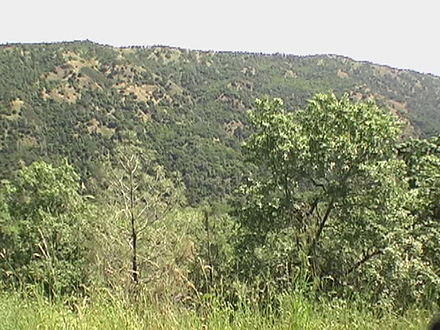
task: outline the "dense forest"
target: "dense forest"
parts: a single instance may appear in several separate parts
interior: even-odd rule
[[[343,57],[326,55],[301,57],[295,56],[193,51],[163,47],[139,48],[115,48],[87,42],[74,42],[57,44],[5,45],[0,47],[0,176],[7,177],[22,165],[43,159],[51,163],[66,158],[74,165],[83,180],[99,179],[100,163],[99,158],[113,152],[120,143],[135,136],[145,148],[156,152],[159,161],[168,171],[180,173],[187,189],[186,196],[193,206],[208,198],[222,198],[230,194],[240,181],[247,168],[239,146],[250,133],[246,113],[252,106],[256,97],[271,96],[283,98],[288,111],[305,106],[307,99],[319,92],[333,92],[340,96],[347,92],[355,99],[367,99],[371,97],[407,122],[404,132],[405,136],[430,137],[440,134],[440,78],[351,60]]]
[[[416,329],[424,327],[440,305],[440,78],[329,55],[301,57],[282,55],[192,51],[165,47],[137,48],[115,48],[86,42],[5,46],[0,47],[0,314],[8,329],[51,328],[97,329],[268,328],[297,329]]]

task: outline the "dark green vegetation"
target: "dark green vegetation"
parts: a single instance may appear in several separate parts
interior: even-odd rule
[[[242,232],[239,246],[240,256],[240,273],[247,279],[258,279],[261,273],[268,274],[275,287],[289,287],[292,275],[305,274],[318,281],[321,290],[341,294],[369,296],[374,302],[385,301],[395,308],[403,308],[417,302],[438,302],[440,297],[439,228],[440,139],[422,140],[409,140],[402,144],[398,143],[401,132],[400,125],[392,116],[372,103],[353,103],[346,97],[339,100],[333,95],[318,94],[310,102],[306,109],[291,113],[284,112],[279,99],[258,101],[256,110],[249,116],[255,132],[246,143],[246,150],[256,168],[238,195],[242,196],[237,205],[237,213]]]
[[[435,136],[435,97],[440,79],[331,57],[297,57],[202,53],[165,48],[139,49],[116,49],[85,43],[51,45],[3,47],[1,124],[3,129],[0,204],[0,308],[8,328],[155,328],[284,328],[288,329],[341,328],[419,328],[428,323],[429,315],[440,306],[440,138]],[[278,94],[286,100],[263,97],[252,105],[251,98],[263,94]],[[433,90],[422,99],[414,90],[420,87]],[[375,76],[368,88],[360,81]],[[397,84],[379,85],[380,78]],[[325,94],[313,94],[323,89],[337,92]],[[374,95],[379,103],[365,99]]]
[[[188,200],[194,205],[209,197],[220,198],[230,193],[240,181],[245,166],[239,145],[249,133],[245,111],[251,108],[255,98],[267,95],[282,97],[288,109],[295,109],[317,92],[349,93],[355,98],[373,97],[379,102],[410,122],[404,134],[425,137],[437,135],[440,131],[440,78],[351,60],[335,56],[315,56],[305,57],[235,53],[220,53],[184,50],[164,47],[119,49],[85,42],[72,43],[0,46],[0,175],[8,178],[21,164],[43,159],[52,163],[66,157],[79,172],[83,180],[99,179],[100,169],[99,157],[113,151],[121,141],[126,141],[133,132],[142,143],[143,148],[156,151],[159,162],[169,171],[178,171],[184,180]]]

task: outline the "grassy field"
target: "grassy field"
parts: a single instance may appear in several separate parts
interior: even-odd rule
[[[115,297],[108,293],[99,295],[94,298],[72,302],[61,301],[51,302],[39,295],[35,295],[31,297],[16,293],[1,293],[0,298],[0,330],[29,329],[142,329],[400,329],[404,330],[419,329],[426,329],[432,313],[427,311],[419,310],[413,310],[403,315],[390,314],[384,313],[380,316],[368,310],[341,302],[311,303],[299,296],[287,296],[281,299],[277,313],[263,313],[256,308],[246,305],[234,309],[223,306],[217,307],[215,303],[207,304],[207,308],[199,308],[198,311],[178,307],[174,304],[154,304],[143,302],[131,304],[124,299]]]

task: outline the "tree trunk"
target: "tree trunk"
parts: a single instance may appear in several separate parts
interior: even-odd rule
[[[134,197],[133,174],[133,170],[130,175],[130,206],[131,228],[132,250],[132,279],[135,284],[138,284],[139,279],[138,276],[137,250],[137,240],[136,219],[134,213]]]

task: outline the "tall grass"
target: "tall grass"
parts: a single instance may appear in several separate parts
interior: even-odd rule
[[[50,301],[38,293],[32,295],[15,292],[4,292],[0,294],[0,330],[25,329],[128,329],[247,329],[387,329],[417,330],[426,328],[432,314],[430,311],[414,309],[403,315],[397,315],[390,312],[379,316],[374,311],[359,303],[334,300],[330,301],[313,302],[301,294],[288,294],[278,297],[277,311],[270,311],[250,302],[243,302],[233,307],[222,302],[214,296],[208,297],[196,308],[189,309],[175,303],[156,304],[151,302],[145,297],[141,297],[135,302],[121,295],[116,295],[108,291],[93,294],[89,299],[67,301],[60,298]]]

